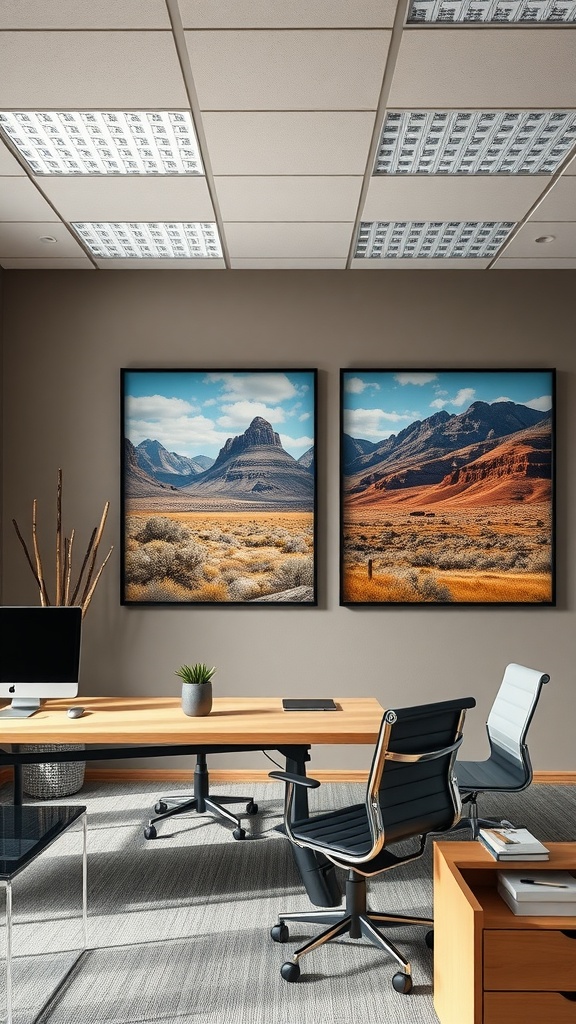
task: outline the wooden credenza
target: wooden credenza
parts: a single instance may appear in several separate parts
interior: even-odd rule
[[[522,917],[514,915],[497,893],[497,871],[502,870],[568,870],[576,873],[576,843],[547,843],[551,860],[544,862],[513,862],[503,865],[494,860],[478,842],[443,841],[434,843],[434,1005],[440,1024],[576,1024],[576,917]]]

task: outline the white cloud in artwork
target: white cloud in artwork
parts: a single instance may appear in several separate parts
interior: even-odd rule
[[[151,395],[149,396],[127,396],[126,401],[126,413],[129,418],[136,417],[154,420],[175,419],[199,410],[186,400],[174,397],[170,398],[160,395]]]
[[[214,446],[223,447],[228,435],[215,429],[214,421],[203,416],[182,416],[157,420],[134,417],[128,420],[127,432],[130,439],[135,446],[147,439],[157,440],[169,451],[173,451],[183,455],[193,456],[204,453],[204,449]]]
[[[285,374],[276,372],[272,373],[243,373],[239,375],[232,373],[223,373],[211,372],[206,375],[206,382],[222,384],[222,390],[226,398],[271,403],[282,402],[294,398],[298,393],[296,388]]]
[[[394,432],[390,425],[412,420],[410,416],[378,409],[359,409],[351,410],[344,410],[344,432],[356,438],[374,438],[382,439]]]
[[[279,407],[273,408],[261,402],[251,401],[238,401],[231,404],[222,406],[222,414],[217,420],[217,425],[223,428],[237,429],[244,432],[255,417],[261,417],[273,424],[283,423],[285,419],[285,411]]]
[[[446,397],[434,399],[430,404],[430,408],[442,409],[449,405],[458,408],[471,403],[475,395],[475,389],[471,388],[460,388],[453,398]]]
[[[295,449],[305,451],[312,447],[314,443],[313,439],[307,436],[302,436],[298,438],[294,438],[289,435],[279,434],[282,445],[285,450],[291,451]]]
[[[544,395],[530,400],[522,404],[526,405],[529,408],[540,411],[549,411],[552,407],[552,396],[548,395]]]
[[[303,422],[309,419],[310,419],[311,414],[308,412],[304,412],[298,417],[299,421],[299,422]]]
[[[371,388],[375,390],[380,390],[380,385],[375,382],[369,382],[365,381],[359,377],[353,377],[349,378],[346,378],[344,384],[344,391],[353,394],[362,394],[367,388]]]
[[[513,401],[509,397],[505,396],[501,396],[492,400],[489,404],[494,404]]]
[[[437,374],[428,372],[403,372],[394,375],[395,381],[401,385],[404,386],[409,384],[417,386],[423,386],[432,382],[437,379]]]

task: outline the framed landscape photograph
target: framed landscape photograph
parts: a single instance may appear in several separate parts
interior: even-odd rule
[[[341,604],[346,605],[503,605],[554,605],[555,598],[554,533],[555,370],[345,370],[341,371]]]
[[[316,370],[207,370],[123,369],[121,375],[123,440],[122,455],[122,564],[121,599],[123,604],[316,604]]]

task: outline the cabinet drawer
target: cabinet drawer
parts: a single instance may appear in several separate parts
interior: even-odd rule
[[[574,1000],[567,998],[558,992],[486,992],[484,999],[484,1009],[483,1024],[518,1024],[542,1024],[547,1021],[556,1024],[576,1024],[576,992]]]
[[[484,935],[484,989],[491,990],[576,991],[576,931],[560,931],[540,929],[526,930],[485,930]]]

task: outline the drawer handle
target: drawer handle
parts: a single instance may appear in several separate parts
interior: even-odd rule
[[[562,934],[569,938],[574,939],[576,939],[576,930],[562,930]]]
[[[559,995],[560,995],[568,1001],[572,1002],[576,1002],[576,992],[560,992]]]

